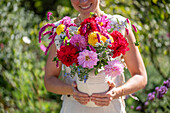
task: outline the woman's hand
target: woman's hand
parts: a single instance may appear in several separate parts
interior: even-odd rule
[[[105,93],[96,93],[91,95],[91,101],[92,101],[98,106],[108,106],[111,102],[112,100],[119,97],[117,94],[117,90],[116,89],[118,88],[115,88],[115,84],[112,82],[108,81],[109,86],[109,90]]]
[[[76,82],[73,82],[72,86],[73,88],[73,98],[79,102],[79,103],[84,105],[88,103],[90,100],[90,99],[89,95],[78,91]]]

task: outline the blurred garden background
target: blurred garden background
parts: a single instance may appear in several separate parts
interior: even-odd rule
[[[44,74],[44,68],[47,57],[40,48],[40,44],[38,42],[38,33],[40,28],[48,22],[46,16],[47,12],[49,11],[53,12],[53,16],[58,20],[67,15],[67,16],[74,17],[78,15],[71,5],[70,0],[0,0],[0,113],[59,113],[61,106],[60,96],[49,92],[45,89],[43,80]],[[130,19],[133,24],[137,27],[138,31],[135,35],[140,44],[139,47],[141,53],[148,73],[148,82],[147,87],[132,95],[134,95],[139,98],[139,102],[128,96],[126,98],[126,107],[127,113],[170,113],[170,92],[168,88],[170,84],[170,69],[170,1],[168,0],[105,0],[105,6],[102,8],[105,13],[114,14],[119,14]],[[48,42],[47,37],[44,37],[42,43],[43,45],[47,46]],[[126,81],[130,76],[128,70],[125,71]]]

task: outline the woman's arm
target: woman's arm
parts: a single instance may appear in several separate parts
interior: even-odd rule
[[[130,32],[128,36],[125,36],[128,38],[129,44],[129,48],[130,50],[122,57],[124,58],[129,71],[132,76],[125,84],[117,88],[115,88],[115,93],[118,93],[116,94],[115,94],[113,98],[117,98],[121,96],[131,94],[145,87],[147,83],[147,75],[145,67],[141,56],[139,50],[137,46],[135,46],[134,42],[136,41],[135,38],[135,37],[131,29],[130,28]]]
[[[128,69],[132,76],[125,84],[119,87],[115,88],[114,88],[110,90],[106,93],[98,94],[93,94],[92,96],[92,100],[97,103],[101,106],[103,105],[107,105],[108,104],[99,103],[101,102],[110,103],[111,100],[119,97],[125,95],[131,94],[143,88],[144,88],[147,83],[147,75],[143,61],[139,51],[138,46],[137,48],[133,42],[135,42],[135,37],[131,29],[129,31],[129,35],[127,36],[129,43],[129,48],[130,50],[122,57],[124,58],[127,65]]]
[[[50,51],[47,61],[45,68],[45,75],[44,80],[46,89],[50,92],[56,93],[56,94],[73,95],[73,96],[79,103],[83,104],[87,104],[88,100],[89,102],[89,98],[88,94],[85,94],[78,91],[75,84],[72,85],[74,86],[65,83],[62,81],[58,79],[58,77],[61,71],[61,67],[62,65],[60,61],[59,64],[59,68],[56,67],[56,63],[52,61],[53,59],[56,55],[56,49],[54,44],[53,44]]]
[[[58,79],[58,77],[61,71],[61,67],[62,65],[60,61],[59,64],[59,68],[56,67],[56,63],[53,61],[52,61],[53,59],[56,55],[56,48],[54,43],[51,47],[49,55],[46,63],[45,70],[45,75],[44,80],[46,89],[50,92],[52,92],[58,94],[72,94],[73,90],[72,92],[72,86],[64,83],[64,82]]]

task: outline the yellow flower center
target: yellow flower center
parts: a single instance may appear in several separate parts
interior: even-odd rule
[[[99,22],[97,23],[101,26],[103,26],[103,22]]]
[[[77,41],[76,46],[79,47],[79,43]]]
[[[85,60],[87,61],[91,58],[89,56],[85,56]]]

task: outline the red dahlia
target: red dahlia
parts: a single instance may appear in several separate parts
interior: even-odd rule
[[[91,17],[93,18],[88,18],[86,19],[80,24],[81,26],[79,30],[81,35],[85,36],[86,32],[88,34],[91,32],[98,31],[96,24],[96,22],[95,17]]]
[[[113,31],[113,32],[109,34],[113,37],[114,41],[114,42],[110,44],[113,46],[107,46],[111,49],[115,51],[113,51],[113,56],[112,57],[114,58],[121,55],[121,54],[125,55],[126,51],[129,51],[129,48],[126,46],[128,46],[128,42],[127,41],[119,31]]]
[[[77,53],[75,53],[79,50],[72,45],[67,45],[65,46],[61,46],[59,51],[58,49],[57,52],[57,56],[60,61],[68,67],[69,66],[73,64],[74,63],[78,64],[77,63],[77,57],[80,55]]]

